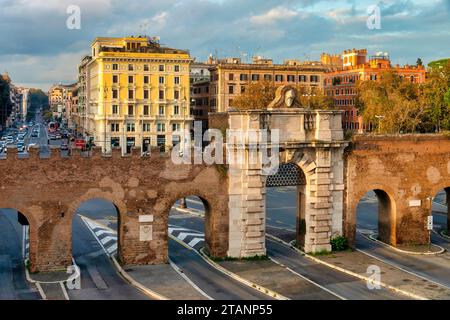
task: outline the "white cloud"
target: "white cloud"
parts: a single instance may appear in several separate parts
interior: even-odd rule
[[[279,21],[285,20],[289,20],[293,18],[298,16],[299,14],[298,12],[284,7],[276,7],[261,15],[257,15],[250,17],[250,21],[255,24],[258,25],[272,24]]]

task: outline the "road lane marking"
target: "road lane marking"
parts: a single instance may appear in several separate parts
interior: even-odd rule
[[[200,238],[195,238],[189,242],[188,245],[191,247],[195,247],[198,243],[203,242],[204,242],[204,239]]]

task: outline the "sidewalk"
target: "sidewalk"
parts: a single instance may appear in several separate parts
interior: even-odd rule
[[[357,251],[352,252],[343,252],[335,253],[325,256],[316,256],[316,258],[340,268],[342,268],[366,277],[370,276],[367,272],[368,266],[375,265],[381,268],[381,282],[411,293],[430,299],[437,300],[446,300],[450,299],[450,290],[446,288],[398,269],[362,253]]]
[[[269,260],[264,261],[228,261],[218,262],[219,265],[243,278],[280,294],[292,300],[336,300],[337,298],[330,294],[325,292],[321,289],[308,281],[288,271],[288,270]]]
[[[180,275],[168,264],[163,265],[153,265],[141,266],[123,267],[127,274],[137,282],[155,292],[166,297],[171,300],[206,300],[207,298],[201,294],[195,289]]]

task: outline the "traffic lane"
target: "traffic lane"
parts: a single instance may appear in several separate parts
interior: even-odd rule
[[[312,281],[340,296],[346,299],[353,300],[394,300],[407,299],[402,295],[396,294],[384,288],[371,290],[367,286],[366,282],[341,272],[337,271],[313,261],[284,245],[269,239],[266,243],[268,255],[272,258]],[[335,299],[337,297],[318,287],[317,293],[320,298],[326,299],[331,297]]]
[[[129,284],[118,274],[115,267],[91,232],[77,214],[73,220],[73,255],[75,260],[81,271],[81,290],[68,290],[69,297],[73,300],[147,300],[150,298]]]
[[[118,213],[116,208],[113,203],[107,200],[103,199],[92,199],[92,200],[82,203],[76,212],[91,219],[95,220],[103,224],[107,227],[116,231],[117,231],[117,221]]]
[[[450,255],[448,252],[435,256],[411,255],[395,251],[390,248],[370,240],[358,233],[356,235],[356,248],[380,259],[384,260],[393,265],[399,267],[450,288]]]
[[[22,249],[22,227],[17,221],[17,211],[1,209],[0,212],[0,300],[40,300],[41,298],[36,289],[26,280]]]
[[[214,299],[219,300],[272,300],[270,297],[252,288],[240,283],[212,267],[201,257],[192,250],[186,248],[170,238],[169,243],[169,254],[170,258],[182,271],[185,275],[207,294]]]
[[[169,216],[169,224],[195,231],[202,233],[204,233],[204,229],[205,219],[200,217],[182,213],[177,215],[177,211],[173,210],[172,210],[170,215]]]

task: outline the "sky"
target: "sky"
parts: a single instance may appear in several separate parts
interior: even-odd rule
[[[375,0],[145,0],[0,0],[0,73],[8,72],[15,84],[47,90],[54,83],[74,83],[77,78],[77,66],[83,56],[90,53],[90,43],[98,36],[124,36],[145,34],[151,36],[160,36],[162,45],[189,50],[196,61],[204,61],[210,53],[220,57],[231,56],[247,58],[259,54],[280,63],[285,59],[319,60],[321,52],[340,53],[345,49],[367,48],[369,53],[388,52],[393,63],[414,64],[419,56],[425,63],[437,59],[450,57],[450,0],[407,0],[403,1]],[[73,5],[80,7],[80,29],[67,29],[67,21],[72,15],[66,11]],[[367,23],[374,11],[367,12],[375,5],[379,8],[381,29],[368,28]]]

